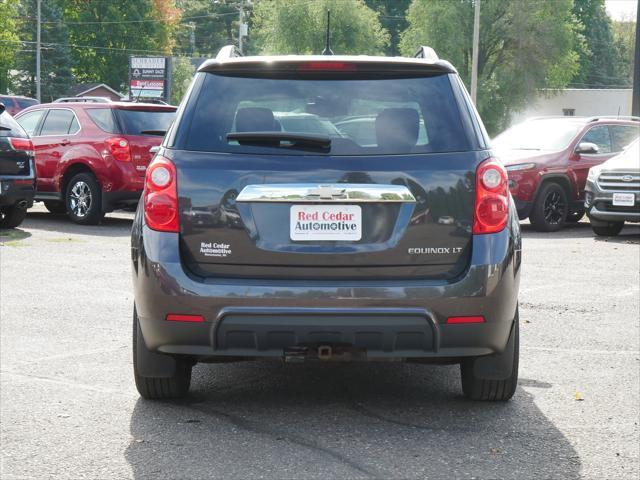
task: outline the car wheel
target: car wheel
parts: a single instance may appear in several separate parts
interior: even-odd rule
[[[505,401],[510,399],[515,392],[518,380],[519,350],[519,317],[517,309],[512,332],[507,347],[503,353],[492,355],[486,359],[484,357],[476,357],[465,360],[461,363],[461,376],[463,393],[468,398],[473,400],[490,401]],[[511,373],[506,379],[497,379],[484,377],[478,373],[479,369],[477,363],[485,361],[485,359],[500,365],[504,363],[511,364]],[[505,358],[506,354],[512,356],[512,358]]]
[[[100,223],[104,215],[101,203],[101,191],[97,181],[93,174],[89,173],[81,173],[74,176],[69,183],[67,187],[65,200],[67,213],[70,219],[76,223],[86,225],[94,225]]]
[[[580,221],[583,217],[585,213],[584,209],[579,211],[569,213],[566,218],[566,222],[576,223]]]
[[[44,203],[45,207],[50,213],[57,214],[66,214],[67,212],[66,206],[64,202],[50,201],[45,201]]]
[[[559,230],[564,224],[566,220],[568,212],[568,204],[566,192],[558,183],[547,183],[541,188],[534,205],[530,219],[533,226],[536,230],[546,232],[551,232]]]
[[[14,228],[20,225],[26,216],[26,210],[16,205],[5,207],[0,208],[0,228]]]
[[[153,363],[155,358],[159,364],[164,364],[167,360],[165,355],[152,352],[148,350],[143,339],[138,320],[137,313],[134,306],[133,321],[133,360],[134,376],[136,387],[139,393],[143,398],[159,400],[181,398],[186,396],[190,387],[192,368],[192,363],[184,359],[174,357],[175,365],[172,375],[161,377],[146,376],[142,374],[139,361],[139,352],[145,357],[146,367],[152,370],[162,370],[165,365],[159,365],[155,369]]]
[[[592,229],[596,235],[601,236],[617,236],[620,232],[624,226],[624,222],[609,222],[605,225],[597,226],[592,224]]]

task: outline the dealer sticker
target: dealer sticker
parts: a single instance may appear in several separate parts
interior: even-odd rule
[[[362,218],[361,207],[357,205],[293,205],[290,210],[290,239],[296,241],[360,241],[362,234]]]
[[[634,193],[614,193],[613,196],[612,202],[614,206],[628,206],[633,207],[635,202],[635,197]]]

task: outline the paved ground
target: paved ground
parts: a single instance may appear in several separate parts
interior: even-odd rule
[[[2,237],[0,286],[2,479],[27,478],[400,478],[637,479],[639,474],[639,316],[640,227],[627,228],[618,239],[596,240],[586,222],[555,234],[538,234],[524,225],[524,263],[521,293],[521,383],[513,400],[506,404],[479,404],[461,399],[458,368],[411,365],[336,365],[261,363],[197,366],[194,371],[193,394],[188,401],[169,404],[146,402],[137,397],[131,373],[130,328],[132,301],[128,257],[128,238],[131,214],[110,215],[101,227],[80,228],[37,207],[13,238]]]

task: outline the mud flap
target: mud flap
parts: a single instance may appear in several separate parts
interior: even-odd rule
[[[511,377],[514,364],[514,359],[519,340],[518,337],[518,314],[517,312],[512,326],[508,342],[503,352],[487,356],[477,357],[473,360],[473,368],[474,376],[486,380],[505,380]]]
[[[152,352],[147,349],[139,324],[136,312],[134,308],[134,356],[135,368],[138,374],[143,377],[160,378],[166,378],[173,377],[176,373],[176,360],[172,357],[168,355]]]

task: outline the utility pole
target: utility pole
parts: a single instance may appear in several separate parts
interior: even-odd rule
[[[471,86],[471,98],[474,104],[476,104],[477,90],[478,61],[480,18],[480,8],[481,0],[475,0],[474,17],[473,39],[472,56]]]
[[[632,97],[632,115],[636,116],[640,116],[640,40],[640,0],[638,0],[635,43],[634,66],[633,88]]]
[[[40,82],[41,74],[41,0],[37,0],[37,12],[36,53],[36,77],[35,81],[36,85],[36,98],[40,103],[41,99],[41,80]]]
[[[238,47],[240,54],[243,54],[243,44],[244,22],[244,16],[243,14],[244,0],[240,0],[239,9],[239,20],[238,43]]]

